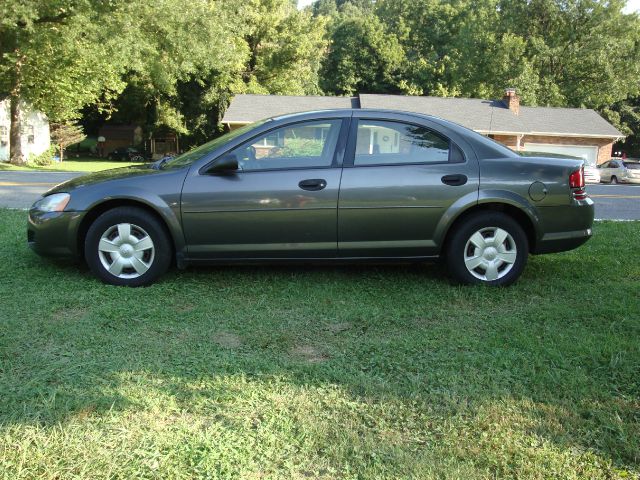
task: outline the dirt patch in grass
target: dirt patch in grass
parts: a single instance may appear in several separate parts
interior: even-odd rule
[[[302,345],[294,348],[290,352],[292,356],[296,358],[304,361],[310,363],[318,363],[323,362],[329,359],[328,355],[320,351],[315,347],[308,345]]]
[[[87,312],[86,309],[78,308],[64,308],[54,311],[51,316],[51,320],[59,322],[64,321],[73,321],[78,320],[84,316]]]
[[[217,332],[212,336],[212,340],[221,347],[226,348],[235,349],[241,347],[243,343],[241,337],[233,333],[222,331],[224,332]]]
[[[338,334],[352,329],[354,325],[350,322],[339,322],[341,323],[332,324],[328,326],[328,330],[332,333],[334,334]]]

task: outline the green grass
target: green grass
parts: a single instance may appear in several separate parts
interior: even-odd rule
[[[126,167],[135,165],[139,165],[139,163],[126,162],[122,161],[114,161],[91,159],[76,159],[72,160],[66,160],[62,162],[55,162],[47,166],[37,166],[33,165],[21,166],[17,166],[4,162],[0,162],[0,171],[59,171],[82,172],[95,172],[115,168]]]
[[[224,267],[170,272],[162,282],[143,290],[103,286],[82,267],[50,262],[29,252],[25,244],[25,212],[0,211],[0,478],[346,478],[350,479],[411,478],[559,478],[637,478],[640,473],[640,258],[637,245],[640,223],[597,223],[593,240],[574,252],[532,257],[520,282],[509,289],[451,286],[437,266],[332,266]]]

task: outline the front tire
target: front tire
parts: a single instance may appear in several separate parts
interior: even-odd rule
[[[114,285],[135,287],[149,285],[168,270],[172,258],[170,241],[164,225],[155,217],[142,209],[134,207],[118,207],[104,213],[95,220],[88,230],[85,241],[85,259],[92,272],[104,282]]]
[[[515,282],[520,276],[526,264],[528,256],[528,242],[527,237],[521,226],[511,217],[499,212],[481,212],[468,217],[456,226],[449,239],[446,255],[446,262],[451,276],[460,283],[467,284],[483,284],[495,286],[506,286]]]
[[[610,180],[610,183],[614,185],[618,184],[618,181],[616,176],[612,176]]]

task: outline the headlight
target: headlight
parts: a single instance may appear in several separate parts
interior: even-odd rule
[[[70,199],[70,195],[67,193],[58,193],[46,196],[39,200],[31,207],[44,212],[53,212],[55,211],[59,212],[64,210],[68,203]]]

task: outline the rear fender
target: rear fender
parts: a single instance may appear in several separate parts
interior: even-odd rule
[[[436,228],[434,239],[437,245],[442,246],[451,227],[461,216],[476,208],[480,208],[484,205],[497,204],[509,205],[510,207],[514,207],[523,212],[527,216],[534,228],[536,241],[540,239],[542,235],[540,228],[540,221],[539,216],[534,206],[529,203],[525,198],[513,192],[502,190],[481,190],[477,196],[475,193],[463,196],[459,200],[452,204],[442,217]]]

